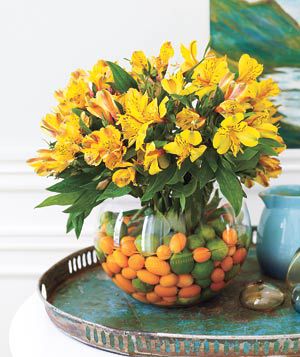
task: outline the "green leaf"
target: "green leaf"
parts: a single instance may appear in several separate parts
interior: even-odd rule
[[[176,100],[177,100],[185,106],[190,108],[191,104],[187,96],[184,96],[175,94],[171,94],[172,98]]]
[[[191,174],[196,178],[198,179],[199,185],[199,189],[202,189],[207,183],[215,178],[215,174],[207,163],[204,163],[200,168],[193,166],[190,170]]]
[[[232,170],[232,167],[230,162],[223,157],[221,157],[221,161],[223,166],[229,170]]]
[[[80,118],[82,113],[83,112],[85,111],[79,108],[74,108],[73,107],[72,112]]]
[[[215,94],[212,100],[212,102],[213,106],[217,106],[224,101],[224,95],[222,90],[218,87],[217,88],[215,92]]]
[[[218,156],[215,150],[211,148],[209,148],[205,151],[204,155],[204,159],[205,157],[207,163],[214,172],[216,172],[218,168]]]
[[[84,213],[81,214],[75,217],[75,219],[73,221],[76,237],[79,238],[83,227],[84,221],[86,217],[84,214]]]
[[[66,233],[68,233],[74,229],[73,221],[74,215],[75,214],[69,214],[69,216],[67,222],[66,229]]]
[[[255,169],[258,163],[260,155],[259,153],[255,153],[257,154],[251,158],[250,159],[241,161],[237,163],[236,168],[236,172],[238,172],[250,170]]]
[[[37,206],[35,207],[38,208],[54,205],[58,205],[62,206],[69,205],[73,204],[80,196],[82,193],[82,191],[76,191],[78,192],[61,193],[47,198]]]
[[[141,199],[142,203],[149,200],[153,197],[155,193],[162,190],[166,184],[173,176],[176,170],[176,165],[171,165],[166,169],[161,172],[155,176],[154,180],[150,183]]]
[[[157,148],[161,148],[168,143],[168,141],[164,141],[154,140],[155,146]]]
[[[181,193],[179,198],[180,202],[181,212],[184,212],[186,203],[186,198],[184,194],[182,193]]]
[[[193,165],[191,161],[187,158],[188,159],[184,160],[179,170],[178,168],[175,173],[170,179],[167,183],[168,184],[172,185],[177,183],[179,182],[183,182],[183,179],[185,175]]]
[[[258,144],[256,147],[257,149],[261,154],[273,156],[278,156],[278,154],[271,146],[264,144]]]
[[[259,138],[259,143],[261,143],[261,144],[273,147],[280,148],[278,147],[283,147],[284,145],[273,139],[269,138],[261,138],[260,140]]]
[[[124,160],[126,161],[130,159],[136,155],[136,151],[134,146],[131,146],[127,151],[125,155],[124,156]]]
[[[255,156],[257,154],[258,150],[254,148],[249,148],[249,147],[245,149],[243,153],[239,152],[236,158],[237,161],[244,160],[249,160]]]
[[[128,89],[133,88],[138,89],[138,87],[137,83],[133,77],[118,65],[112,62],[108,61],[105,62],[109,65],[109,66],[112,72],[114,79],[114,83],[115,87],[120,93],[124,93],[128,91]]]
[[[102,201],[109,198],[114,198],[123,196],[131,192],[131,187],[129,186],[119,187],[115,184],[112,181],[107,187],[103,193],[97,197],[96,202]]]
[[[97,194],[95,190],[91,191],[83,190],[81,196],[68,208],[63,212],[68,213],[82,212],[89,208],[94,206],[95,202],[96,202]]]
[[[93,179],[93,175],[83,174],[80,175],[72,176],[65,179],[47,188],[48,191],[62,193],[66,193],[75,192],[79,190],[80,186],[84,185],[89,182]]]
[[[92,133],[92,129],[91,131],[90,129],[84,122],[80,116],[79,121],[80,128],[82,129],[82,130],[84,134],[88,134]]]
[[[242,187],[240,182],[234,173],[224,167],[220,166],[216,173],[216,177],[220,187],[222,193],[232,206],[236,215],[238,215],[240,211],[242,204],[243,196],[243,192]]]
[[[197,179],[193,177],[192,178],[189,183],[185,184],[179,183],[170,187],[174,192],[173,193],[173,197],[177,198],[181,198],[182,193],[186,198],[191,196],[195,191],[197,187]]]

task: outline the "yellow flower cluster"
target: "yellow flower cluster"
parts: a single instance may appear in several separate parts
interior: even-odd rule
[[[197,58],[197,43],[193,40],[189,46],[181,45],[182,63],[176,67],[175,73],[169,73],[170,61],[174,54],[174,49],[169,41],[161,46],[158,56],[148,58],[143,51],[135,51],[130,59],[131,70],[125,70],[115,63],[99,60],[90,71],[78,70],[72,73],[66,88],[55,92],[58,103],[53,112],[43,118],[41,125],[53,141],[49,143],[49,148],[38,151],[38,157],[27,160],[39,175],[59,175],[68,168],[74,170],[73,174],[85,167],[98,167],[109,172],[106,176],[120,188],[132,184],[138,186],[143,184],[143,175],[157,175],[171,165],[177,165],[179,170],[185,160],[201,165],[200,159],[209,150],[213,150],[221,157],[231,155],[237,161],[247,148],[259,148],[261,139],[268,139],[279,144],[274,146],[274,152],[284,150],[283,140],[278,133],[278,122],[280,118],[274,105],[270,99],[280,93],[277,84],[271,79],[258,79],[264,67],[247,54],[242,55],[237,64],[237,74],[230,70],[226,56],[218,56],[210,49],[201,60]],[[276,177],[280,171],[278,160],[267,155],[262,151],[253,172],[240,173],[240,178],[250,187],[254,180],[266,185],[270,177]]]

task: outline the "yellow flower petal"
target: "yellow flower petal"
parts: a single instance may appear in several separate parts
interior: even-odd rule
[[[262,73],[263,69],[263,65],[258,63],[256,59],[252,58],[247,54],[243,54],[240,59],[238,64],[239,74],[237,81],[247,83],[256,80],[257,77]]]
[[[135,178],[136,171],[135,170],[133,167],[130,167],[126,169],[121,169],[116,171],[113,175],[112,177],[112,181],[119,187],[123,187],[128,185],[129,183],[134,182]]]
[[[170,79],[164,78],[161,82],[162,86],[165,91],[170,94],[176,94],[181,95],[183,90],[184,90],[184,78],[181,70],[174,75],[169,78]]]
[[[180,48],[181,54],[185,61],[181,66],[181,70],[184,72],[185,72],[194,67],[198,62],[196,56],[197,58],[197,40],[196,42],[195,40],[191,42],[190,45],[189,49],[182,44],[181,44]]]
[[[200,144],[202,142],[202,138],[201,134],[197,131],[184,130],[181,134],[179,134],[187,143],[195,146]]]
[[[181,149],[176,142],[171,142],[167,144],[163,147],[166,152],[172,154],[180,156],[178,155],[180,155],[182,150]]]
[[[146,69],[148,67],[148,63],[147,58],[143,51],[134,51],[131,58],[131,63],[133,72],[138,73],[136,74],[141,74],[145,68]]]
[[[140,128],[136,137],[136,150],[139,150],[142,146],[144,143],[144,142],[146,135],[149,124],[148,123],[144,123]]]
[[[239,132],[236,134],[238,138],[242,144],[249,147],[253,147],[257,145],[258,144],[258,140],[260,136],[258,131],[255,129],[251,127],[247,126],[243,131]]]
[[[216,148],[218,153],[221,154],[221,155],[227,153],[230,148],[231,143],[229,135],[223,134],[218,131],[215,135],[213,139],[213,144],[214,148]]]
[[[166,115],[167,111],[166,104],[168,101],[169,99],[166,95],[161,102],[159,106],[159,114],[160,118],[162,118]]]
[[[203,154],[207,148],[205,145],[200,145],[199,147],[195,148],[191,148],[190,153],[190,160],[193,162],[199,158],[199,157],[203,155]]]

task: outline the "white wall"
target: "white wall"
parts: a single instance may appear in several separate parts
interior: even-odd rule
[[[111,1],[89,0],[49,0],[45,1],[33,0],[11,0],[0,2],[0,59],[1,77],[0,96],[1,100],[0,181],[0,306],[1,313],[0,330],[0,356],[8,357],[7,335],[9,320],[19,304],[33,291],[38,276],[55,261],[79,247],[91,244],[97,217],[97,211],[92,215],[86,224],[82,238],[78,241],[71,235],[65,236],[65,217],[60,213],[58,208],[33,209],[46,195],[44,188],[50,185],[50,181],[35,176],[25,163],[26,159],[34,155],[36,149],[43,145],[39,128],[39,120],[55,103],[52,96],[54,90],[64,85],[70,72],[78,67],[89,68],[99,57],[114,60],[129,56],[134,49],[143,49],[150,54],[158,53],[161,42],[172,40],[177,46],[182,42],[187,44],[191,39],[197,39],[204,50],[209,37],[209,11],[208,0],[153,0],[149,2],[138,0],[117,0]],[[284,161],[285,173],[278,182],[296,183],[299,176],[299,163],[297,150],[287,154]],[[256,196],[258,188],[254,188],[250,196],[250,207],[256,224],[262,206]]]

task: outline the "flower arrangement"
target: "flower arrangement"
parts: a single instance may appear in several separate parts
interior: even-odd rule
[[[187,47],[181,45],[182,63],[171,67],[170,60],[175,55],[171,43],[167,42],[162,45],[158,56],[149,58],[141,51],[135,51],[130,58],[130,70],[124,69],[116,63],[100,59],[90,71],[78,70],[72,73],[66,88],[55,92],[58,103],[54,110],[42,119],[41,126],[51,138],[48,148],[39,150],[36,158],[27,161],[39,175],[54,176],[61,180],[47,189],[56,194],[47,198],[38,207],[53,205],[69,206],[64,212],[68,213],[67,231],[74,229],[79,237],[85,219],[93,209],[106,199],[128,195],[139,198],[143,208],[164,214],[171,212],[188,214],[192,217],[207,204],[212,190],[212,183],[217,182],[221,191],[233,208],[236,214],[240,211],[244,195],[242,184],[250,188],[254,182],[267,186],[270,178],[276,178],[281,171],[277,155],[286,148],[278,131],[280,116],[270,99],[279,93],[279,89],[272,79],[257,80],[263,71],[263,65],[246,54],[242,55],[238,63],[228,63],[226,56],[219,56],[211,50],[206,50],[203,58],[198,60],[196,40]],[[195,225],[191,217],[191,228]]]

